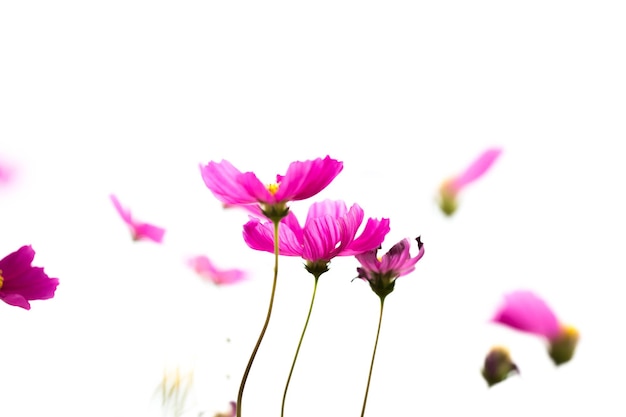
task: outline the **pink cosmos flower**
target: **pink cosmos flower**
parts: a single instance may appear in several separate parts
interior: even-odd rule
[[[498,309],[492,320],[494,322],[499,323],[517,330],[530,333],[550,339],[559,335],[561,326],[554,312],[544,301],[531,291],[516,291],[505,295],[503,304]]]
[[[204,166],[200,165],[201,175],[206,185],[219,201],[228,205],[238,205],[261,204],[266,215],[270,218],[275,218],[279,219],[285,216],[288,210],[286,204],[290,201],[304,200],[317,194],[330,184],[343,168],[343,163],[326,156],[324,160],[320,158],[313,160],[291,162],[285,175],[277,175],[275,183],[268,185],[262,183],[253,172],[242,173],[229,162],[224,160],[220,162],[210,162]]]
[[[8,255],[0,261],[0,298],[8,304],[21,307],[29,311],[30,307],[29,300],[40,300],[49,299],[53,297],[60,280],[56,278],[50,278],[41,267],[33,267],[31,264],[34,258],[35,253],[31,246],[27,245]]]
[[[207,256],[201,255],[192,257],[188,260],[188,264],[200,276],[216,285],[226,285],[238,283],[246,279],[247,275],[245,271],[238,269],[219,269],[214,264]]]
[[[464,172],[444,182],[440,188],[440,206],[443,212],[448,215],[452,215],[456,210],[458,206],[457,198],[459,193],[467,186],[478,179],[485,174],[502,152],[501,148],[491,148],[484,151]]]
[[[295,215],[291,211],[281,222],[279,228],[279,254],[286,256],[298,256],[307,261],[307,268],[312,274],[314,269],[320,274],[327,271],[327,265],[333,257],[356,255],[380,246],[389,230],[389,219],[384,218],[380,220],[369,218],[361,234],[356,238],[357,232],[364,219],[364,210],[356,203],[348,210],[344,201],[325,200],[311,205],[304,226],[300,225]],[[244,227],[243,237],[245,241],[252,249],[274,253],[274,230],[272,222],[262,222],[256,218],[252,218]]]
[[[379,297],[383,298],[393,291],[395,284],[395,280],[399,277],[406,275],[415,270],[415,265],[424,256],[424,247],[420,237],[416,239],[419,252],[415,257],[411,257],[410,252],[410,243],[408,239],[403,239],[392,247],[380,260],[377,255],[377,249],[356,255],[356,259],[361,263],[361,267],[357,267],[358,278],[368,281],[372,289]]]
[[[531,291],[521,290],[509,293],[504,296],[504,301],[495,314],[492,321],[517,330],[545,338],[549,344],[549,353],[556,365],[569,361],[572,357],[579,337],[578,332],[574,327],[562,324],[547,303]]]
[[[112,202],[122,219],[128,226],[134,241],[145,240],[150,240],[160,244],[164,238],[165,229],[154,225],[137,221],[133,219],[130,210],[123,207],[115,195],[111,194],[110,198]]]

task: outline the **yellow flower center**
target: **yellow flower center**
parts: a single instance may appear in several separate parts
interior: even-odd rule
[[[273,195],[275,195],[277,192],[279,188],[279,184],[278,184],[272,183],[274,184],[269,184],[267,187],[268,191]]]
[[[571,340],[576,340],[576,342],[579,338],[579,332],[574,326],[568,325],[562,325],[561,329],[561,333],[562,337],[566,337]]]
[[[0,270],[0,289],[2,288],[4,280],[4,277],[2,275],[2,270]]]

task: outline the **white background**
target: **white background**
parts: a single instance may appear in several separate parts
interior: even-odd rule
[[[273,255],[249,250],[240,236],[246,213],[224,210],[201,181],[198,164],[225,159],[269,183],[293,161],[328,156],[344,161],[344,171],[318,197],[291,205],[302,220],[310,203],[328,197],[362,205],[367,217],[390,217],[391,227],[383,251],[402,238],[421,235],[427,252],[413,274],[401,278],[388,298],[366,416],[531,415],[623,415],[624,335],[624,157],[626,77],[626,10],[620,1],[524,1],[352,2],[196,1],[123,1],[7,1],[0,3],[0,159],[16,167],[15,182],[0,189],[0,257],[30,243],[37,252],[34,263],[61,280],[54,300],[32,302],[32,311],[1,304],[0,417],[67,416],[161,416],[155,393],[165,366],[196,370],[194,413],[226,410],[263,323],[271,286]],[[359,416],[377,323],[378,299],[364,282],[354,281],[356,260],[341,257],[320,280],[316,305],[287,398],[287,416]],[[296,258],[281,259],[274,316],[248,381],[243,407],[245,417],[277,416],[287,374],[308,307],[313,281]],[[578,326],[582,337],[574,361],[557,369],[549,362],[541,340],[487,323],[504,292],[529,287],[547,300],[563,321]],[[437,186],[489,146],[501,146],[505,151],[487,175],[464,192],[457,216],[445,219],[434,202]],[[249,269],[248,283],[219,289],[199,279],[183,263],[190,254],[208,254],[219,266]],[[479,373],[483,356],[493,344],[507,344],[523,375],[488,390]],[[167,228],[164,244],[133,243],[107,196],[113,192],[139,218]]]

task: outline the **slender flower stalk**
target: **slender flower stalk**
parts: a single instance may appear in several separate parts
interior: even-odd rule
[[[244,372],[240,386],[237,399],[236,414],[237,417],[241,417],[242,399],[245,386],[252,364],[255,358],[269,323],[272,311],[276,287],[278,273],[279,245],[278,233],[279,227],[279,221],[274,221],[275,259],[273,281],[269,305],[265,321],[262,329]]]
[[[343,169],[343,163],[328,157],[312,160],[291,162],[285,175],[276,175],[276,181],[268,185],[261,182],[253,172],[241,172],[228,161],[215,162],[211,161],[206,165],[200,165],[201,176],[205,184],[218,200],[227,207],[234,206],[242,206],[250,209],[252,213],[257,214],[261,213],[271,221],[273,228],[273,233],[270,239],[273,243],[272,250],[275,256],[274,274],[271,295],[267,314],[265,322],[242,378],[237,400],[237,417],[241,417],[243,391],[253,362],[269,323],[273,305],[278,273],[279,241],[279,224],[289,213],[289,202],[307,199],[315,195],[328,186]]]
[[[281,407],[281,417],[284,416],[284,412],[286,399],[288,390],[292,376],[299,353],[302,344],[308,325],[313,308],[314,303],[320,274],[316,274],[314,277],[314,286],[310,304],[307,316],[297,347],[292,363],[287,380],[285,385]]]
[[[385,298],[394,290],[396,279],[409,273],[415,270],[415,264],[424,256],[424,247],[419,236],[416,240],[419,252],[415,257],[411,258],[410,251],[410,244],[408,240],[404,239],[396,244],[381,258],[376,257],[378,248],[355,256],[362,266],[357,269],[358,275],[357,277],[369,282],[371,288],[380,300],[380,313],[375,343],[371,361],[367,384],[362,408],[361,417],[364,417],[367,402],[373,367],[381,328]]]
[[[379,338],[382,321],[384,305],[385,296],[380,296],[380,310],[378,326],[376,336],[374,347],[371,360],[366,389],[362,407],[361,417],[364,417],[366,407],[371,379],[375,357]]]
[[[364,220],[364,211],[355,203],[349,210],[343,201],[326,200],[312,204],[309,210],[305,224],[302,228],[292,211],[281,221],[279,253],[285,256],[301,256],[305,261],[305,268],[315,279],[312,298],[305,323],[285,386],[281,409],[281,417],[283,416],[288,389],[313,308],[319,277],[329,270],[330,261],[335,257],[356,255],[379,247],[389,230],[389,219],[369,219],[360,235],[356,238],[357,232]],[[244,239],[251,248],[268,252],[275,247],[276,237],[271,235],[269,222],[262,223],[258,218],[253,218],[244,227]]]

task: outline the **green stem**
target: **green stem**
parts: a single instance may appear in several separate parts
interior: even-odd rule
[[[374,362],[377,347],[378,343],[382,320],[383,315],[384,301],[385,297],[380,297],[380,312],[379,319],[374,348],[372,356],[371,362],[367,384],[365,395],[363,403],[361,417],[364,417],[365,411],[368,395],[371,379]]]
[[[251,367],[261,343],[269,323],[273,306],[277,280],[278,270],[279,248],[279,220],[274,221],[274,250],[275,258],[273,282],[270,300],[266,318],[264,325],[249,360],[243,375],[238,394],[236,416],[241,417],[242,402],[243,392]]]
[[[297,347],[291,367],[287,380],[284,391],[281,408],[281,417],[284,417],[284,412],[285,402],[289,385],[291,380],[292,376],[304,336],[306,332],[314,303],[318,281],[320,275],[314,275],[314,287],[309,309],[307,316]]]

